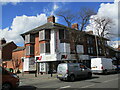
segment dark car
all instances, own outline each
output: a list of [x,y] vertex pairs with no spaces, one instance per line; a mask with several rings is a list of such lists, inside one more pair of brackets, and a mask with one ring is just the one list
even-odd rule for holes
[[15,74],[9,71],[8,71],[5,69],[1,67],[0,68],[0,72],[2,75],[2,90],[9,90],[15,88],[19,86],[19,77]]

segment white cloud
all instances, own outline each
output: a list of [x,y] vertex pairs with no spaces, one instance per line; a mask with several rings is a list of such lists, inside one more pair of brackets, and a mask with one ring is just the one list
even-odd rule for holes
[[50,4],[46,7],[43,9],[43,11],[47,16],[54,15],[55,17],[55,21],[58,22],[58,18],[55,14],[56,11],[60,8],[62,7],[59,5],[63,5],[61,4],[59,4],[55,2],[51,4]]
[[10,3],[14,5],[15,5],[20,2],[24,1],[25,0],[0,0],[0,1],[2,5],[6,5],[6,4]]
[[55,13],[60,7],[55,1],[54,3],[51,4],[53,5],[50,4],[46,7],[43,9],[43,12],[47,14],[48,15],[54,15]]
[[27,16],[25,15],[21,16],[17,16],[13,19],[12,26],[10,28],[8,27],[2,30],[0,30],[0,38],[4,38],[3,37],[8,41],[13,41],[18,44],[23,44],[23,38],[19,35],[34,28],[43,24],[47,22],[47,18],[45,14],[39,14],[41,15],[33,16]]
[[[111,19],[112,19],[113,23],[114,22],[112,26],[111,24],[111,33],[115,34],[114,35],[114,36],[115,37],[119,37],[117,36],[115,36],[115,35],[119,34],[118,33],[118,19],[120,19],[120,17],[118,17],[118,1],[120,0],[115,0],[115,2],[113,3],[109,3],[105,4],[103,3],[101,4],[97,14],[91,17],[95,17],[93,18],[98,17],[107,17]],[[93,30],[94,33],[95,31],[95,29],[93,25],[91,25],[95,22],[90,21],[90,25],[86,27],[86,30],[90,31],[88,30]]]
[[118,48],[119,44],[120,46],[120,41],[108,41],[108,45],[112,46],[114,48]]

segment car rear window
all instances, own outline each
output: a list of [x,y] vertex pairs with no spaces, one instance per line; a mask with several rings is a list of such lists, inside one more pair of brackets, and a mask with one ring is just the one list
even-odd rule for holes
[[66,70],[67,66],[65,65],[59,65],[58,68],[58,70],[62,71]]

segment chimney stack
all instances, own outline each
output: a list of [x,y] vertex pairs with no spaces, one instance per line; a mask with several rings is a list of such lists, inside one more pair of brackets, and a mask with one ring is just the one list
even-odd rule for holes
[[73,23],[75,24],[72,24],[72,28],[78,30],[79,28],[77,23]]
[[47,22],[51,22],[55,23],[55,18],[52,14],[52,16],[50,16],[47,18]]
[[5,38],[2,38],[0,41],[0,45],[7,43],[6,42]]

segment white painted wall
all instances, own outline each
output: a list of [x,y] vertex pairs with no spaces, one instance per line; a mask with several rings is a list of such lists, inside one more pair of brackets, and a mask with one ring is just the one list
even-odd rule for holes
[[23,67],[23,71],[29,71],[29,58],[25,58],[24,60]]
[[35,59],[33,58],[24,58],[23,69],[23,71],[32,71],[36,70],[35,63]]
[[51,35],[50,48],[51,54],[55,54],[55,30],[51,30]]

